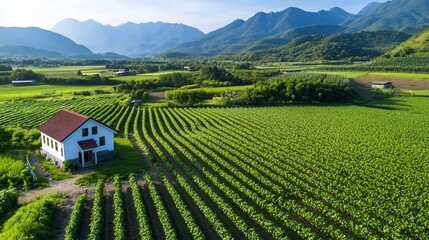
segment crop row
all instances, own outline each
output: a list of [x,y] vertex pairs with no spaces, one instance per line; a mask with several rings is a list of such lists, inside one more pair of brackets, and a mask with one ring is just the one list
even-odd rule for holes
[[104,223],[104,210],[103,212],[104,195],[103,191],[104,187],[104,183],[101,179],[97,184],[94,196],[94,201],[91,215],[89,227],[90,227],[90,232],[87,238],[87,239],[92,240],[98,240],[102,238],[102,235],[104,228],[103,229]]
[[64,239],[69,240],[73,240],[78,239],[78,231],[80,230],[81,226],[82,217],[85,205],[87,198],[87,194],[83,194],[76,198],[75,204],[71,213],[69,222],[65,230],[65,235]]

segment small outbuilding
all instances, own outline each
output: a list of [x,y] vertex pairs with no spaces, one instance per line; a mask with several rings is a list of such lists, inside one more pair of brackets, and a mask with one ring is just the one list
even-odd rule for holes
[[13,86],[27,86],[34,85],[36,82],[36,80],[14,80],[11,82]]
[[128,76],[129,74],[129,72],[125,71],[118,71],[113,73],[115,74],[113,75],[118,76]]
[[63,167],[65,161],[72,161],[83,167],[88,166],[113,157],[114,147],[114,135],[117,131],[105,125],[90,117],[68,110],[63,109],[57,113],[38,128],[41,133],[41,143],[42,141],[41,153],[51,160],[57,165]]
[[133,106],[140,106],[141,104],[141,100],[135,99],[136,100],[133,100],[129,103]]
[[375,82],[372,82],[372,88],[385,89],[389,89],[393,87],[393,86],[392,82],[377,81],[373,81]]

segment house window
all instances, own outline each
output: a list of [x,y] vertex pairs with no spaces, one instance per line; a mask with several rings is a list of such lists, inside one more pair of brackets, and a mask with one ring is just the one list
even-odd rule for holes
[[61,156],[63,156],[63,148],[61,148]]
[[46,140],[44,134],[43,137],[43,143],[46,144]]
[[83,128],[82,131],[82,136],[84,137],[88,136],[88,128]]
[[50,143],[51,144],[50,146],[52,149],[54,145],[53,144],[53,140],[51,138]]
[[59,143],[55,142],[55,149],[58,153],[58,144]]
[[95,127],[92,127],[92,135],[96,135],[98,132],[97,126],[93,126]]
[[99,138],[99,142],[100,146],[104,146],[105,144],[105,137],[104,136]]

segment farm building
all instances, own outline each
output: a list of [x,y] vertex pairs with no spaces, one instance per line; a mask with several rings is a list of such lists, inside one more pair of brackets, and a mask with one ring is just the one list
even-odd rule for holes
[[392,88],[393,86],[392,82],[376,81],[374,82],[372,82],[372,88],[388,89]]
[[36,82],[36,80],[14,80],[11,82],[13,86],[25,86],[34,85]]
[[57,113],[38,128],[41,133],[41,140],[42,144],[41,151],[46,158],[51,160],[57,165],[62,167],[65,161],[72,161],[83,167],[99,163],[97,162],[109,159],[113,156],[114,146],[114,138],[115,130],[89,117],[64,109]]
[[125,76],[129,75],[129,72],[123,71],[118,71],[113,73],[115,74],[113,75],[118,76]]
[[141,104],[141,100],[140,100],[134,99],[136,100],[133,100],[129,103],[133,106],[140,106]]

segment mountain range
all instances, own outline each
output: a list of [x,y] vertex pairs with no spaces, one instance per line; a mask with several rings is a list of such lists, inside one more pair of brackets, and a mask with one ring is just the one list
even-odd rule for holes
[[[339,8],[334,8],[328,11],[320,11],[316,13],[311,13],[295,8],[289,8],[281,12],[273,13],[258,13],[246,21],[238,20],[224,27],[207,34],[194,41],[182,44],[172,51],[174,51],[196,55],[202,55],[211,56],[221,54],[234,54],[245,51],[256,49],[265,49],[263,43],[267,41],[273,43],[272,38],[279,34],[284,36],[285,32],[295,28],[295,32],[303,34],[294,34],[295,37],[313,34],[319,34],[328,35],[339,31],[338,25],[344,28],[342,31],[347,32],[352,32],[386,30],[392,30],[405,31],[409,33],[414,33],[420,30],[421,26],[429,23],[429,0],[393,0],[382,3],[371,3],[365,7],[356,15],[350,14]],[[279,44],[285,44],[290,42],[290,38],[277,38],[274,45],[267,45],[267,47],[279,47]],[[323,32],[319,26],[313,26],[324,24]],[[307,31],[301,30],[302,27],[306,28]],[[331,27],[325,25],[330,23]],[[312,28],[308,29],[312,24]]]
[[368,5],[367,12],[359,15],[359,14],[350,18],[341,24],[347,27],[347,31],[352,32],[367,30],[402,30],[409,27],[415,27],[420,25],[429,24],[429,0],[392,0],[381,4],[379,3]]
[[142,23],[138,24],[130,22],[116,26],[104,25],[93,20],[88,20],[83,22],[73,19],[65,19],[54,26],[51,30],[68,37],[78,43],[86,46],[96,53],[113,52],[124,55],[135,57],[141,57],[155,55],[166,51],[177,46],[182,43],[192,40],[205,34],[196,28],[180,24],[175,24],[158,22],[154,23]]
[[323,60],[367,60],[381,55],[387,51],[391,50],[403,42],[410,38],[410,35],[402,32],[384,30],[380,31],[365,31],[354,33],[338,33],[330,36],[318,35],[307,35],[296,38],[289,43],[281,47],[255,51],[249,51],[231,56],[220,56],[229,60],[242,61],[267,61],[271,62],[275,61],[286,62],[299,62]]
[[242,20],[237,20],[224,27],[207,34],[199,39],[182,44],[175,49],[175,51],[209,56],[221,54],[229,54],[239,52],[249,47],[255,42],[287,31],[295,28],[313,25],[327,24],[336,25],[341,23],[353,15],[339,8],[334,8],[328,11],[308,12],[298,8],[289,8],[283,11],[274,13],[258,13],[246,21]]
[[181,24],[164,23],[160,22],[152,23],[126,23],[116,26],[104,25],[93,20],[81,21],[73,19],[65,19],[54,26],[50,31],[37,28],[0,28],[0,56],[10,55],[27,56],[99,57],[93,53],[110,53],[104,56],[122,57],[111,53],[121,54],[132,57],[142,57],[155,56],[165,52],[171,55],[210,56],[222,54],[233,54],[281,47],[290,43],[295,39],[309,35],[321,35],[325,37],[344,32],[349,33],[384,30],[401,31],[411,35],[424,30],[429,26],[429,0],[393,0],[382,3],[371,3],[356,14],[350,14],[340,8],[333,8],[327,11],[310,12],[292,7],[279,12],[264,13],[260,12],[247,20],[238,19],[221,28],[206,34],[195,28]]
[[21,55],[16,53],[22,52],[22,56],[33,56],[33,54],[42,56],[46,55],[50,57],[55,56],[62,56],[66,57],[75,56],[92,56],[95,54],[86,47],[78,44],[60,34],[34,27],[27,28],[9,27],[0,27],[0,55]]

